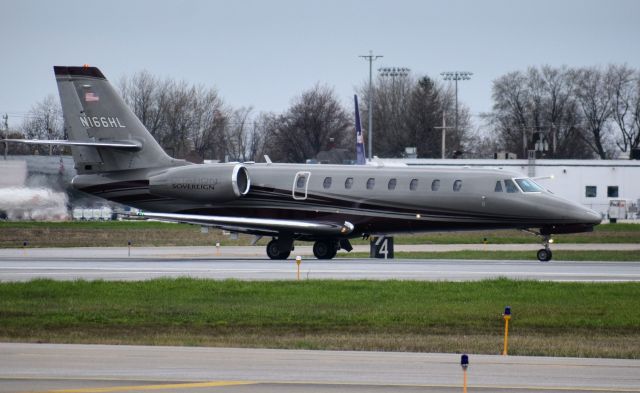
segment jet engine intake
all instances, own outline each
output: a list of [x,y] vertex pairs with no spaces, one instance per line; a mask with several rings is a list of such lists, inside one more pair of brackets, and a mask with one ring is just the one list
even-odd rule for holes
[[250,180],[248,171],[243,164],[205,164],[172,168],[149,178],[149,189],[151,194],[155,195],[201,202],[219,203],[234,200],[247,194],[250,189]]

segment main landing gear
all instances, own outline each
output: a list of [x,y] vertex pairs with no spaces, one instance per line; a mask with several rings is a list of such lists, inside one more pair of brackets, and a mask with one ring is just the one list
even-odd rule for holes
[[[316,240],[313,246],[313,253],[316,258],[326,260],[334,258],[336,255],[338,250],[343,249],[350,252],[353,248],[348,239],[333,239],[329,238]],[[293,238],[285,237],[281,237],[272,239],[267,245],[266,252],[270,259],[277,260],[283,260],[288,258],[294,248],[293,242]]]
[[313,251],[314,255],[317,259],[331,259],[336,256],[337,252],[339,248],[339,245],[337,241],[327,240],[319,240],[314,243],[313,247]]
[[283,260],[288,258],[293,248],[293,240],[285,239],[284,238],[276,239],[275,238],[267,244],[266,251],[270,259],[277,260]]

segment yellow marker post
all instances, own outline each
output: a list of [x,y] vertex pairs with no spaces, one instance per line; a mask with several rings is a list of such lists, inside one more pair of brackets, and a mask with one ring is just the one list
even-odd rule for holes
[[468,355],[464,354],[461,357],[461,366],[463,370],[463,393],[467,393],[467,369],[469,364],[469,360]]
[[216,244],[216,255],[219,256],[220,254],[220,244],[218,241]]
[[504,312],[503,317],[505,321],[504,345],[504,347],[502,355],[506,356],[508,353],[508,333],[509,321],[511,317],[511,310],[510,306],[506,306]]
[[128,244],[128,257],[132,256],[131,255],[131,242],[129,239]]
[[300,278],[300,272],[301,256],[296,256],[297,272],[297,279],[299,282]]

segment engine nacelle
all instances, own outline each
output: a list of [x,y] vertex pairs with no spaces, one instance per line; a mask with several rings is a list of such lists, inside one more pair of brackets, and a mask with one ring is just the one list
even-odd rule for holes
[[169,169],[157,175],[150,177],[149,182],[150,194],[201,202],[219,203],[233,200],[247,194],[250,188],[250,180],[248,171],[243,164],[205,164],[203,165],[191,165]]

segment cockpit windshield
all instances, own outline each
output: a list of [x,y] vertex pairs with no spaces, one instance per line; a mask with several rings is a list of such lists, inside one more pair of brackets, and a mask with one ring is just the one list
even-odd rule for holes
[[515,180],[522,191],[526,193],[531,192],[542,192],[545,190],[531,179],[529,178],[517,178],[519,179],[515,179]]

